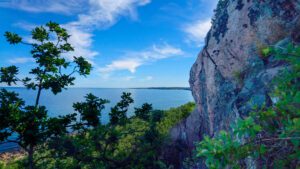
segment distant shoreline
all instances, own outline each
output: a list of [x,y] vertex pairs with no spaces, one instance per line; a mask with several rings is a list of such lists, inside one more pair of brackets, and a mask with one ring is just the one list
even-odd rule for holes
[[151,89],[166,90],[192,90],[188,87],[141,87],[139,88],[128,88],[131,89]]
[[[117,88],[101,87],[70,87],[66,89],[147,89],[156,90],[154,89],[159,90],[191,90],[190,87],[135,87]],[[13,86],[7,86],[5,87],[0,87],[0,89],[3,88],[25,88],[27,87]]]

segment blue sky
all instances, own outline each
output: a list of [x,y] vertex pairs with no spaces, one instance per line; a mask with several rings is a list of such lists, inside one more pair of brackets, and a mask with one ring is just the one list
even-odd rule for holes
[[[210,22],[217,0],[68,0],[5,0],[0,2],[0,18],[2,22],[0,29],[0,34],[3,35],[5,31],[11,31],[17,33],[30,42],[30,30],[35,26],[41,25],[51,20],[59,23],[68,30],[71,35],[70,42],[75,48],[75,51],[68,56],[83,56],[93,64],[93,70],[87,78],[77,77],[76,82],[76,87],[154,87],[163,86],[167,87],[178,86],[188,86],[189,73],[190,69],[203,45],[204,38],[210,26]],[[0,63],[0,67],[7,66],[14,64],[20,68],[20,77],[26,76],[29,70],[34,66],[34,62],[30,57],[29,48],[21,45],[12,46],[7,43],[4,36],[0,36],[0,42],[1,46],[0,55],[1,59]]]

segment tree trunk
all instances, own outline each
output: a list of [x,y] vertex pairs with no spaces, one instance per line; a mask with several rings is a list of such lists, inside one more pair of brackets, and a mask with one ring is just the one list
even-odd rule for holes
[[42,88],[40,84],[38,90],[38,91],[35,104],[36,108],[38,106],[41,92]]
[[29,168],[32,169],[34,169],[33,153],[33,147],[34,146],[30,145],[28,153],[29,164]]

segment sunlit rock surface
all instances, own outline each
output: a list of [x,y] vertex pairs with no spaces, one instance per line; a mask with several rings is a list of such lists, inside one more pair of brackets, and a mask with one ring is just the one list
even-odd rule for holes
[[[184,159],[192,155],[194,148],[194,143],[202,139],[203,135],[208,135],[212,136],[221,129],[229,130],[231,124],[239,117],[246,116],[254,105],[273,104],[269,94],[271,87],[271,80],[280,70],[288,66],[284,63],[280,62],[271,57],[267,59],[263,58],[260,50],[270,45],[283,46],[290,42],[300,42],[300,0],[223,0],[219,5],[216,10],[211,30],[208,32],[205,45],[191,69],[190,76],[190,84],[197,108],[189,117],[173,128],[170,132],[172,142],[167,146],[163,155],[173,164],[178,168],[182,168]],[[193,168],[205,168],[201,162]]]

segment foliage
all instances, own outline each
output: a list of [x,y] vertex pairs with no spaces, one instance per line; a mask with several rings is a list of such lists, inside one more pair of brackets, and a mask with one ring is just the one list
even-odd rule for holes
[[[138,108],[134,108],[134,116],[128,118],[127,113],[131,104],[134,102],[130,93],[123,93],[120,100],[116,105],[112,107],[109,113],[110,121],[108,124],[102,124],[100,120],[105,106],[109,101],[98,97],[90,93],[85,96],[85,101],[74,103],[73,106],[75,113],[56,117],[48,117],[47,108],[39,105],[39,102],[42,90],[51,90],[53,94],[59,93],[68,86],[73,85],[75,78],[74,73],[85,76],[89,74],[91,70],[91,65],[81,57],[74,57],[73,62],[68,61],[62,55],[75,49],[68,43],[69,35],[66,30],[55,23],[49,22],[46,27],[40,26],[32,30],[32,38],[34,42],[31,44],[24,42],[20,36],[14,33],[6,32],[5,35],[9,44],[24,44],[32,47],[31,53],[37,65],[29,73],[33,78],[27,77],[21,80],[17,76],[19,72],[17,66],[12,66],[0,69],[0,81],[9,85],[21,83],[29,89],[37,90],[37,93],[34,105],[26,105],[24,100],[21,99],[17,93],[8,91],[3,88],[0,92],[0,118],[4,121],[0,123],[0,142],[15,142],[28,153],[23,159],[15,160],[4,163],[0,163],[0,168],[44,168],[59,168],[76,169],[80,168],[89,169],[113,169],[117,168],[130,169],[165,169],[170,168],[164,162],[160,155],[169,130],[177,123],[188,116],[190,112],[194,109],[194,103],[189,103],[178,108],[173,108],[167,111],[157,110],[153,110],[152,105],[147,103]],[[10,140],[11,134],[17,134],[17,140]]]
[[[17,76],[19,72],[17,66],[2,67],[0,70],[0,82],[10,85],[20,82],[29,89],[37,90],[37,94],[35,100],[35,104],[26,106],[24,101],[14,92],[10,92],[4,89],[0,90],[0,116],[2,121],[0,125],[0,141],[14,142],[20,145],[28,154],[28,160],[30,168],[34,168],[34,162],[33,160],[34,152],[37,146],[44,143],[50,139],[67,133],[67,127],[71,122],[75,120],[75,114],[73,114],[51,118],[48,117],[46,107],[42,106],[39,106],[40,97],[42,90],[51,89],[52,93],[56,94],[60,92],[65,88],[73,84],[75,77],[72,75],[76,72],[84,76],[89,74],[92,66],[82,57],[75,57],[73,62],[67,61],[62,55],[74,50],[72,46],[68,43],[68,39],[70,36],[65,29],[59,26],[59,24],[52,22],[48,22],[46,27],[42,26],[34,28],[31,33],[31,36],[33,43],[24,42],[20,36],[14,33],[6,32],[5,36],[8,42],[13,45],[21,43],[30,46],[32,57],[35,59],[36,67],[31,69],[29,73],[32,78],[26,77],[20,80]],[[17,140],[10,140],[9,137],[13,134],[17,134]],[[72,71],[67,71],[72,67]]]
[[152,105],[147,103],[143,104],[141,108],[136,108],[135,111],[135,116],[141,119],[145,120],[149,120],[150,118],[150,112],[152,109]]
[[111,109],[110,118],[110,122],[112,125],[116,125],[120,124],[121,125],[125,123],[127,119],[126,118],[126,113],[128,110],[130,104],[134,102],[132,98],[130,96],[132,95],[129,93],[122,93],[124,94],[120,97],[123,99],[112,108]]
[[275,79],[274,90],[272,96],[273,100],[273,105],[269,107],[256,108],[257,110],[252,112],[249,117],[243,119],[239,119],[236,124],[232,127],[232,132],[220,131],[215,137],[211,138],[207,136],[199,143],[197,145],[197,157],[203,157],[208,168],[245,168],[245,161],[256,161],[258,165],[268,168],[295,168],[299,166],[300,124],[300,113],[299,109],[300,101],[300,85],[299,81],[300,77],[300,47],[295,45],[290,44],[285,48],[277,48],[271,47],[263,51],[264,55],[271,55],[290,64],[288,68],[281,73],[279,77]]
[[[178,123],[179,119],[178,112],[181,113],[183,112],[187,114],[179,116],[182,117],[187,116],[188,112],[187,111],[193,108],[194,104],[190,103],[177,108],[173,108],[167,111],[153,110],[152,109],[150,104],[145,103],[139,108],[135,108],[135,116],[128,119],[126,113],[124,123],[120,124],[113,123],[103,124],[99,123],[97,126],[79,125],[81,127],[77,128],[78,124],[74,124],[74,134],[51,140],[40,149],[38,153],[39,157],[34,158],[43,160],[38,160],[37,167],[40,168],[101,168],[105,169],[110,168],[134,168],[138,169],[143,168],[153,169],[151,168],[163,169],[168,167],[159,156],[163,145],[167,137],[167,133],[161,133],[160,130],[168,130],[173,126],[161,126],[163,120],[164,122],[171,121],[175,124],[175,118]],[[128,100],[132,100],[129,93],[123,93],[120,101],[114,107],[120,105]],[[86,96],[86,101],[79,103],[84,105],[91,101]],[[145,119],[144,116],[138,116],[141,114],[147,114],[149,118]],[[94,97],[100,104],[102,100],[95,96]],[[86,124],[86,121],[82,120],[80,124]],[[123,109],[117,109],[120,111],[124,113]],[[100,115],[97,117],[101,116],[101,109],[99,109]]]
[[178,123],[183,119],[184,119],[193,111],[195,107],[195,103],[191,102],[188,103],[177,108],[172,108],[164,112],[164,117],[161,121],[158,126],[158,129],[160,133],[165,135],[168,134],[170,128],[171,128]]
[[0,169],[18,169],[25,168],[26,164],[26,158],[25,158],[23,153],[13,154],[15,155],[11,156],[7,153],[6,155],[4,152],[4,156],[2,153],[2,157],[3,157],[7,160],[1,160],[0,163]]
[[86,100],[86,102],[79,103],[74,103],[73,106],[74,110],[79,112],[80,116],[80,121],[85,121],[87,126],[97,127],[100,123],[100,116],[101,111],[105,108],[104,105],[110,101],[102,99],[101,99],[97,97],[90,93],[85,96]]
[[271,47],[268,47],[263,49],[262,48],[261,52],[264,57],[268,57],[271,53],[272,49]]
[[[67,168],[71,169],[76,168],[98,168],[102,169],[117,168],[139,169],[146,168],[166,169],[170,167],[165,164],[163,159],[161,159],[160,154],[168,135],[170,128],[187,116],[194,109],[195,103],[189,103],[176,108],[172,108],[166,111],[158,110],[153,110],[151,104],[145,103],[139,108],[135,108],[135,116],[128,118],[125,113],[126,118],[125,123],[118,125],[109,123],[107,124],[90,125],[87,119],[82,118],[82,114],[94,111],[99,121],[104,105],[103,101],[108,102],[91,94],[87,94],[85,102],[74,103],[74,110],[79,104],[84,106],[79,113],[79,121],[68,126],[73,128],[73,134],[65,135],[54,137],[38,147],[34,156],[34,160],[36,163],[35,168]],[[18,163],[18,168],[26,167],[18,160],[6,163],[6,168],[11,168]],[[120,101],[117,105],[125,99],[128,100],[129,93],[124,93]],[[88,105],[94,105],[95,107],[91,106],[91,110],[87,109]]]
[[[102,169],[113,168],[136,169],[149,168],[164,169],[168,167],[160,157],[160,153],[168,134],[160,131],[162,129],[166,131],[170,129],[175,123],[180,121],[180,118],[186,117],[189,113],[187,111],[194,109],[194,104],[189,103],[178,108],[173,108],[167,111],[153,110],[151,104],[145,103],[139,108],[135,108],[135,116],[128,119],[126,113],[129,105],[123,103],[128,103],[128,101],[133,101],[129,93],[123,93],[120,101],[112,109],[120,106],[121,105],[126,105],[124,109],[116,109],[110,113],[110,116],[116,116],[112,113],[120,114],[120,112],[125,113],[125,120],[121,123],[116,123],[100,124],[91,128],[87,126],[79,131],[74,130],[76,134],[59,138],[58,140],[54,140],[47,145],[46,152],[42,151],[39,153],[50,157],[39,161],[38,166],[50,168],[60,167],[64,169],[66,164],[70,168],[75,168],[79,166],[82,168],[104,168]],[[82,102],[81,104],[85,104],[89,102],[86,96],[86,102]],[[173,125],[165,125],[166,122],[172,123]],[[95,100],[100,100],[97,96]]]

